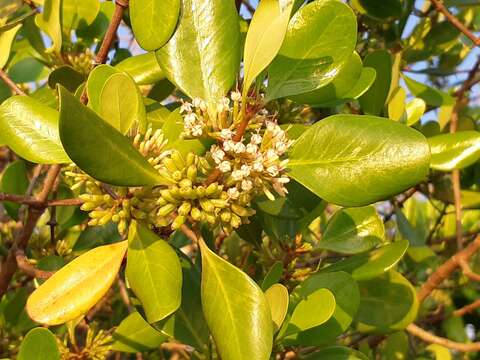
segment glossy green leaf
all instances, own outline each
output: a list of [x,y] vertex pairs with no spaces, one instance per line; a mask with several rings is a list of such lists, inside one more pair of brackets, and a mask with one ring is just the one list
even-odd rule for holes
[[[25,162],[21,160],[18,160],[11,163],[6,167],[1,176],[0,185],[0,191],[9,194],[21,195],[25,195],[28,188],[29,182],[26,169]],[[4,207],[10,217],[18,221],[18,212],[20,208],[20,204],[11,202],[3,202]]]
[[343,95],[343,99],[357,99],[367,92],[373,84],[376,78],[376,69],[369,67],[363,67],[360,77],[353,87],[350,90],[350,91]]
[[261,286],[262,290],[266,291],[269,288],[275,284],[281,279],[283,272],[283,262],[279,261],[276,261],[269,270],[264,279]]
[[21,344],[17,358],[19,360],[60,360],[60,354],[55,336],[46,328],[34,328],[28,332]]
[[85,80],[85,76],[72,68],[71,66],[66,65],[57,68],[51,72],[48,78],[48,86],[53,89],[56,89],[57,85],[58,84],[62,85],[71,92],[74,93],[77,89]]
[[201,239],[200,244],[202,259],[202,304],[206,320],[217,346],[219,354],[223,359],[234,360],[249,360],[253,359],[264,360],[269,359],[272,348],[273,326],[269,305],[262,291],[255,282],[239,269],[229,263],[211,251]]
[[129,4],[130,10],[130,18],[135,38],[143,49],[150,51],[156,50],[162,47],[170,38],[174,32],[179,18],[181,2],[180,0],[131,0]]
[[443,105],[451,105],[454,103],[454,99],[448,94],[440,90],[436,89],[412,79],[406,76],[403,76],[405,83],[412,94],[417,97],[424,100],[426,104],[435,107],[439,107]]
[[70,161],[61,144],[58,132],[58,121],[59,115],[57,111],[47,106],[43,105],[34,99],[26,96],[15,96],[8,99],[0,105],[0,142],[4,142],[16,153],[20,156],[32,162],[49,164],[56,163],[66,163]]
[[387,332],[394,330],[402,330],[416,319],[418,308],[418,302],[415,289],[406,278],[396,271],[390,271],[380,277],[366,281],[360,281],[359,285],[361,297],[360,304],[356,319],[359,323],[359,330],[364,331]]
[[93,23],[98,14],[100,10],[100,0],[62,0],[62,23],[65,35],[70,35],[71,30],[78,28],[80,24],[85,25],[89,25]]
[[476,162],[480,157],[480,133],[476,131],[462,131],[451,134],[443,134],[427,138],[430,145],[432,156],[430,165],[432,169],[443,171],[451,171],[454,169],[462,169]]
[[117,69],[109,65],[103,65],[96,66],[90,73],[87,82],[86,88],[89,101],[88,105],[94,110],[98,113],[100,106],[100,102],[101,92],[105,84],[109,77],[119,72]]
[[324,249],[346,254],[353,254],[369,250],[383,241],[385,231],[382,220],[377,213],[373,206],[360,208],[348,208],[337,211],[332,217],[327,224],[318,247]]
[[280,284],[274,284],[265,291],[265,296],[270,307],[272,318],[274,325],[274,331],[277,331],[282,325],[284,320],[287,313],[289,301],[289,296],[288,291],[286,287]]
[[160,344],[167,340],[167,336],[154,329],[151,325],[146,322],[138,312],[133,312],[123,320],[112,335],[114,342],[112,345],[112,350],[117,351],[133,353],[148,351],[148,350],[158,348]]
[[167,78],[191,98],[198,97],[210,102],[215,102],[224,95],[234,84],[239,69],[240,59],[240,35],[238,14],[233,0],[182,0],[181,14],[178,26],[173,36],[165,46],[156,53],[159,62]]
[[369,360],[367,356],[360,352],[351,348],[339,346],[331,346],[333,347],[328,347],[317,352],[310,354],[303,359],[307,360]]
[[156,57],[154,53],[148,53],[146,54],[142,54],[130,57],[122,61],[115,66],[116,69],[127,73],[133,78],[138,85],[148,85],[156,83],[164,78],[164,74],[161,69],[157,61]]
[[387,99],[391,83],[392,69],[393,61],[392,63],[392,58],[389,52],[385,50],[376,50],[365,57],[364,62],[364,66],[373,68],[376,72],[376,77],[374,82],[368,91],[359,98],[360,105],[364,113],[372,115],[380,115]]
[[37,322],[49,325],[57,325],[62,324],[82,316],[104,296],[117,276],[121,264],[127,248],[127,242],[124,241],[110,245],[101,246],[89,251],[78,257],[59,270],[32,293],[27,302],[27,311],[30,317]]
[[355,15],[349,6],[337,0],[319,0],[308,4],[299,9],[290,21],[284,42],[277,56],[268,69],[269,77],[269,82],[266,96],[268,100],[311,92],[330,83],[345,65],[354,51],[356,41],[357,27]]
[[295,289],[292,294],[291,301],[292,305],[294,305],[303,298],[316,291],[323,288],[327,289],[332,292],[335,298],[335,309],[331,318],[323,324],[297,334],[284,340],[288,344],[299,344],[307,346],[316,346],[326,344],[334,341],[336,337],[344,332],[350,325],[358,309],[360,298],[358,287],[352,276],[344,272],[333,272],[331,273],[317,273],[310,276]]
[[245,96],[255,79],[273,60],[279,51],[284,40],[293,4],[293,1],[283,9],[279,0],[266,0],[260,2],[254,13],[247,33],[244,50],[244,79],[243,92]]
[[354,52],[345,65],[339,72],[332,82],[314,91],[300,95],[288,97],[294,102],[315,105],[329,103],[342,98],[346,94],[352,89],[352,84],[357,82],[360,78],[362,71],[362,62],[359,55],[355,52]]
[[180,308],[163,324],[162,322],[160,330],[172,338],[180,342],[191,346],[201,353],[208,353],[209,337],[209,330],[203,314],[201,302],[201,275],[197,266],[192,263],[188,257],[180,253],[179,257],[182,267],[183,280],[182,285],[182,296]]
[[334,115],[316,123],[303,133],[290,150],[290,176],[320,197],[330,202],[344,206],[364,206],[389,197],[407,189],[423,180],[429,172],[430,151],[427,141],[421,133],[397,122],[377,117],[353,115]]
[[425,112],[426,108],[426,104],[425,101],[419,98],[414,98],[414,99],[406,104],[406,108],[405,108],[407,119],[407,126],[411,126],[417,123],[421,118]]
[[397,87],[394,91],[391,98],[388,103],[388,117],[393,120],[405,122],[405,111],[406,91],[401,87]]
[[122,73],[118,73],[110,76],[105,83],[101,91],[99,109],[99,115],[122,134],[126,134],[135,123],[140,125],[141,128],[146,128],[146,113],[141,94],[134,81],[129,75]]
[[133,221],[130,226],[128,238],[129,244],[128,251],[126,273],[130,286],[137,297],[141,302],[146,314],[146,317],[149,323],[157,322],[165,318],[174,312],[179,308],[181,301],[182,279],[181,265],[177,255],[171,246],[142,224]]
[[19,30],[23,25],[19,24],[4,32],[0,33],[0,69],[2,69],[7,63],[10,56],[11,47],[14,40]]
[[23,14],[13,19],[9,19],[9,21],[5,23],[2,21],[7,19],[5,17],[0,16],[2,20],[1,22],[0,20],[0,34],[1,34],[13,28],[22,23],[27,19],[32,16],[37,14],[37,12],[33,10],[31,11]]
[[344,271],[350,273],[354,279],[358,281],[363,280],[368,280],[376,277],[384,273],[394,267],[404,255],[409,245],[408,240],[401,240],[381,247],[367,253],[359,254],[350,257],[344,260],[335,263],[321,270],[322,272],[327,272]]
[[335,310],[336,304],[334,295],[330,290],[323,288],[311,292],[307,295],[295,306],[286,331],[287,334],[295,333],[311,329],[323,324],[331,318]]
[[64,88],[60,87],[60,117],[59,126],[61,139],[70,157],[80,168],[93,177],[99,180],[113,185],[124,186],[139,186],[169,184],[167,180],[159,174],[137,150],[130,141],[90,109],[82,104]]
[[62,0],[45,0],[43,4],[43,9],[42,13],[36,15],[35,21],[38,27],[46,33],[47,33],[50,38],[52,42],[51,47],[46,51],[51,52],[60,53],[62,45],[62,33],[61,8]]

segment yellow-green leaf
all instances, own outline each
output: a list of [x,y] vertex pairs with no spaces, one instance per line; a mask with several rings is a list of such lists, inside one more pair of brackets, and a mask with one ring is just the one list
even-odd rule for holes
[[265,295],[270,307],[272,318],[274,325],[274,330],[277,331],[281,327],[287,313],[289,302],[289,296],[288,291],[286,287],[280,284],[275,284],[266,290]]
[[18,31],[21,27],[23,25],[19,24],[12,28],[2,33],[0,33],[0,68],[4,67],[8,61],[10,54],[11,47],[14,40]]
[[247,34],[244,52],[245,78],[243,91],[245,95],[251,85],[255,79],[271,62],[277,54],[281,47],[285,36],[293,3],[293,0],[282,10],[279,0],[262,0],[258,6],[254,14]]
[[116,277],[127,248],[127,241],[98,247],[89,251],[75,259],[57,272],[37,289],[32,293],[27,302],[27,312],[34,321],[48,325],[59,325],[79,317],[84,314],[102,298],[108,290]]
[[402,87],[398,87],[392,94],[392,96],[388,104],[388,114],[390,119],[397,121],[402,121],[404,117],[405,110],[406,92]]
[[426,109],[426,105],[425,101],[419,98],[414,98],[413,100],[408,103],[407,104],[405,108],[407,119],[407,126],[411,126],[418,122],[424,113]]
[[270,358],[273,337],[271,312],[266,297],[256,283],[246,274],[211,251],[201,239],[200,244],[202,259],[202,280],[201,289],[202,305],[206,320],[217,346],[220,357],[226,360],[266,360]]
[[62,0],[45,0],[43,6],[43,12],[35,17],[35,21],[38,27],[46,33],[48,34],[52,41],[52,46],[46,51],[60,53],[62,45],[62,31],[61,10],[61,6]]

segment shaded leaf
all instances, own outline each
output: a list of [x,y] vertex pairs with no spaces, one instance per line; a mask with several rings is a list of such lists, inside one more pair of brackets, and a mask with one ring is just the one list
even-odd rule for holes
[[359,351],[347,347],[337,346],[332,346],[310,354],[303,359],[308,360],[369,360],[364,354]]
[[56,89],[58,83],[68,89],[70,92],[74,93],[77,89],[85,80],[85,75],[81,74],[75,70],[70,66],[66,65],[57,68],[51,72],[48,78],[48,84],[51,89]]
[[125,241],[109,245],[101,246],[89,251],[75,259],[59,270],[32,293],[27,302],[27,311],[30,317],[37,322],[48,325],[59,325],[82,316],[102,298],[111,286],[116,277],[127,248],[127,242]]
[[[11,163],[7,166],[2,174],[1,178],[0,187],[0,191],[9,194],[21,195],[25,195],[28,188],[29,182],[26,169],[25,162],[21,160],[18,160]],[[18,220],[18,212],[20,208],[20,204],[11,202],[3,202],[3,205],[9,216],[15,220]]]
[[69,35],[72,30],[78,28],[80,24],[85,25],[89,25],[93,23],[97,16],[100,10],[100,0],[62,0],[62,23],[65,34]]
[[57,346],[57,342],[55,337],[48,329],[42,328],[34,328],[28,332],[21,344],[20,347],[17,359],[20,360],[30,360],[34,359],[39,360],[60,360],[60,353]]

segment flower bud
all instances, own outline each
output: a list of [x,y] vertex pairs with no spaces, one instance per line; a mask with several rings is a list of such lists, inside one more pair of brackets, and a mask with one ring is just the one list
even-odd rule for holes
[[206,198],[199,200],[200,205],[204,211],[205,210],[207,212],[213,212],[215,208],[215,207],[212,202],[208,199],[204,199]]
[[166,216],[175,210],[175,205],[171,204],[168,204],[163,206],[158,210],[157,215],[160,216]]
[[186,217],[182,215],[178,215],[174,220],[172,223],[171,227],[176,230],[176,229],[180,228],[180,226],[184,224],[186,220]]
[[201,212],[198,208],[194,207],[193,207],[190,213],[190,214],[195,221],[200,221],[201,217],[202,217],[202,213]]
[[189,213],[192,207],[190,202],[184,202],[178,209],[178,213],[185,216]]

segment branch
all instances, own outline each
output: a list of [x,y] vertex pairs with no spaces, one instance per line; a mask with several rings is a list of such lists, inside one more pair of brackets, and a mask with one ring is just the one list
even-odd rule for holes
[[480,38],[477,38],[461,21],[448,11],[448,10],[444,5],[442,1],[438,0],[431,0],[437,11],[443,14],[451,24],[459,30],[473,42],[475,46],[480,46]]
[[457,317],[461,317],[466,314],[471,312],[480,307],[480,299],[474,302],[463,307],[454,311],[453,314],[453,315]]
[[26,94],[23,90],[19,88],[17,84],[11,80],[7,74],[1,69],[0,70],[0,79],[2,79],[8,87],[12,90],[14,94],[18,95],[25,96]]
[[474,272],[471,268],[467,260],[463,259],[462,259],[460,260],[459,261],[459,266],[461,267],[463,274],[471,280],[476,281],[480,281],[480,275]]
[[463,352],[473,352],[480,351],[480,342],[477,342],[468,344],[455,342],[448,339],[436,336],[423,329],[412,323],[406,328],[409,333],[419,338],[428,343],[431,343],[441,345],[449,349],[456,350]]
[[16,255],[15,254],[17,264],[19,269],[24,273],[29,276],[36,278],[42,279],[46,279],[50,277],[54,274],[54,272],[48,271],[43,271],[36,268],[31,264],[30,263],[26,257],[23,250],[17,250]]

